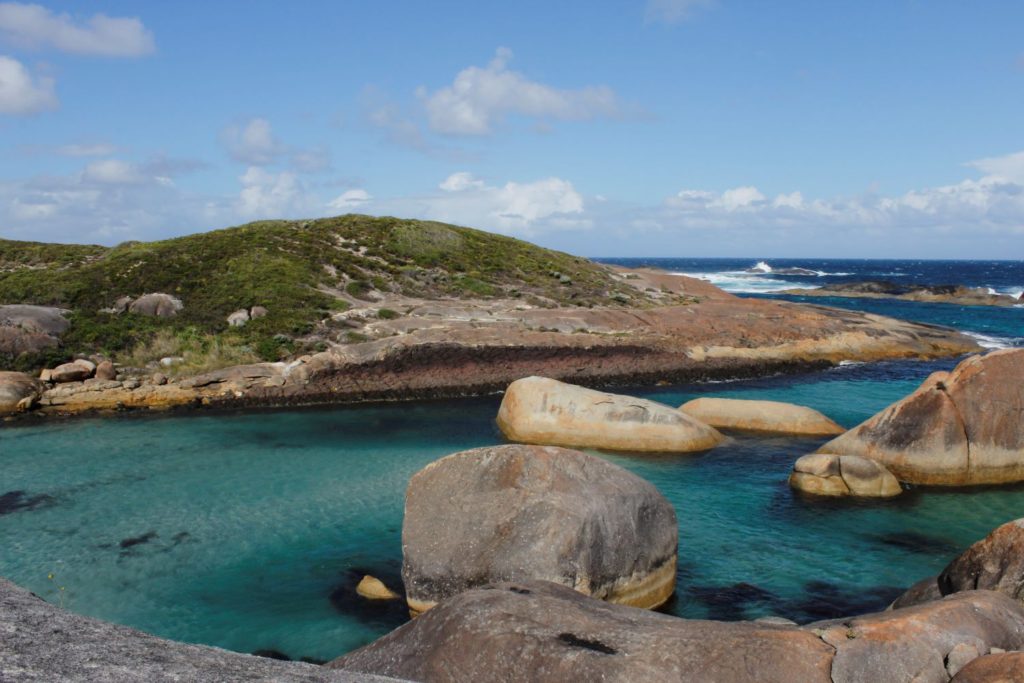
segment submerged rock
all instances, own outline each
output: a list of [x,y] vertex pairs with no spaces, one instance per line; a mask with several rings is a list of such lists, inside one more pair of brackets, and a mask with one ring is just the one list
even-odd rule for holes
[[789,478],[790,485],[797,490],[816,495],[840,497],[844,496],[885,498],[899,495],[902,491],[899,481],[883,466],[875,461],[857,456],[840,456],[820,453],[803,456],[795,462]]
[[808,407],[776,401],[748,400],[702,397],[683,404],[679,410],[713,427],[720,429],[732,429],[800,436],[826,436],[842,434],[845,429],[821,413]]
[[631,451],[664,452],[688,452],[710,449],[723,441],[724,437],[713,428],[671,407],[648,400],[597,391],[541,377],[529,377],[513,382],[506,391],[497,416],[497,422],[503,433],[511,440],[527,443]]
[[440,459],[414,475],[407,490],[403,528],[403,576],[409,608],[419,613],[462,591],[495,581],[542,579],[556,582],[600,599],[647,608],[659,606],[673,594],[676,571],[678,532],[675,510],[652,485],[629,472],[598,457],[563,448],[513,445],[473,449]]
[[543,581],[504,583],[464,592],[371,644],[326,665],[330,668],[356,672],[377,673],[439,683],[461,681],[530,681],[536,683],[575,681],[699,681],[709,683],[755,680],[767,683],[828,683],[833,649],[809,631],[749,622],[720,622],[688,620],[594,600],[563,586]]
[[29,409],[38,399],[42,393],[43,388],[40,381],[26,374],[18,372],[0,371],[0,416],[6,415]]
[[885,409],[860,425],[822,446],[818,453],[864,456],[882,463],[901,481],[918,484],[939,485],[990,484],[1024,481],[1024,349],[1006,349],[969,357],[949,373],[934,373],[912,394]]

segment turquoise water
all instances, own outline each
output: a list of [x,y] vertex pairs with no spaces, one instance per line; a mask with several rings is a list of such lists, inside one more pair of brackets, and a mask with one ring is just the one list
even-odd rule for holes
[[[432,460],[458,450],[503,441],[493,424],[498,398],[309,410],[70,421],[0,428],[0,496],[0,541],[0,574],[77,612],[133,626],[167,637],[248,652],[271,648],[294,658],[329,659],[382,635],[406,619],[400,605],[374,606],[353,597],[355,582],[367,571],[394,585],[399,581],[403,494],[409,476]],[[865,503],[806,501],[790,491],[785,481],[793,460],[819,446],[820,440],[741,437],[724,446],[700,455],[604,455],[652,482],[676,506],[680,524],[680,566],[677,596],[667,611],[684,616],[736,619],[775,613],[802,621],[882,608],[900,589],[941,569],[952,556],[999,524],[1024,514],[1024,490],[1017,488],[912,492],[892,501]],[[849,427],[909,392],[930,372],[953,364],[904,362],[844,367],[811,375],[652,390],[621,390],[676,404],[700,395],[782,399],[816,407]]]

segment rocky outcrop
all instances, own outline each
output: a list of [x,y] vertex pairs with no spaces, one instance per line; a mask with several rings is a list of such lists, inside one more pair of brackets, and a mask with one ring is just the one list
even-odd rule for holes
[[858,455],[882,462],[900,481],[914,484],[943,485],[991,484],[1024,481],[1024,349],[1007,349],[967,358],[950,373],[934,373],[913,394],[890,406],[855,428],[822,446],[818,452],[844,455]]
[[130,303],[127,310],[131,313],[163,318],[176,316],[179,311],[183,309],[183,304],[181,300],[168,294],[162,293],[150,293],[141,296]]
[[992,654],[976,658],[964,666],[952,679],[951,683],[1020,683],[1024,678],[1024,652],[1017,651]]
[[644,452],[688,452],[710,449],[725,439],[716,430],[693,418],[669,407],[652,401],[597,391],[541,377],[528,377],[513,382],[506,391],[497,416],[498,426],[509,439],[527,443]]
[[984,287],[968,287],[954,284],[936,285],[907,285],[897,284],[890,281],[858,281],[860,282],[836,283],[812,290],[806,289],[785,290],[786,294],[801,296],[864,298],[889,298],[920,302],[981,306],[1013,306],[1019,302],[1016,296],[995,293]]
[[980,589],[1000,592],[1024,604],[1024,517],[1002,525],[950,562],[938,576],[921,581],[896,600],[893,606],[898,608],[921,603],[958,592]]
[[37,380],[23,373],[17,372],[0,371],[0,416],[8,415],[12,413],[28,410],[38,399],[42,392],[42,384]]
[[408,604],[414,612],[422,612],[454,594],[494,581],[541,579],[558,582],[587,595],[613,602],[649,608],[662,604],[673,594],[676,572],[678,529],[674,509],[652,485],[625,470],[598,457],[561,448],[511,445],[473,449],[440,459],[414,475],[407,490],[403,528],[403,576]]
[[833,649],[810,632],[761,624],[685,620],[657,613],[597,601],[554,583],[534,581],[500,584],[463,593],[444,602],[417,619],[365,647],[328,664],[330,668],[358,672],[377,673],[437,683],[471,681],[528,681],[539,683],[573,681],[698,681],[708,683],[756,680],[764,683],[827,682]]
[[793,488],[809,494],[838,497],[862,497],[885,498],[896,496],[903,492],[897,479],[886,468],[875,461],[858,456],[839,456],[828,454],[812,454],[804,456],[797,460],[789,477],[789,483]]
[[61,335],[67,330],[70,324],[64,316],[69,312],[60,308],[18,304],[20,305],[0,305],[0,355],[18,356],[23,353],[33,353],[58,346]]
[[803,627],[821,635],[822,640],[836,647],[830,679],[835,683],[875,683],[882,681],[944,682],[970,660],[998,648],[1003,650],[1024,648],[1024,607],[1000,593],[979,590],[957,594],[944,599],[908,608],[847,619],[816,623]]
[[749,400],[702,397],[683,404],[679,410],[715,428],[801,436],[830,436],[842,434],[845,429],[818,411],[807,407],[777,401]]
[[395,680],[372,675],[331,670],[306,663],[281,661],[166,640],[125,627],[70,613],[46,602],[5,580],[0,579],[0,681],[128,682],[141,681],[160,683],[176,681],[279,681],[283,683],[330,682],[385,682]]
[[377,641],[330,663],[328,667],[441,682],[469,680],[528,681],[600,680],[605,681],[778,681],[788,683],[945,683],[955,669],[990,651],[1024,646],[1024,608],[1001,594],[976,590],[917,607],[798,627],[751,622],[721,622],[682,619],[595,601],[549,582],[503,583],[462,593]]

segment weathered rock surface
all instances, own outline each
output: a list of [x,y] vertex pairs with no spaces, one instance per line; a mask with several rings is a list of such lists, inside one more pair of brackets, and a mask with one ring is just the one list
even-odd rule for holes
[[749,400],[702,397],[683,404],[679,410],[713,427],[720,429],[731,429],[801,436],[826,436],[842,434],[845,429],[821,413],[811,408],[783,402],[758,400]]
[[971,545],[966,551],[950,562],[938,576],[923,580],[910,589],[893,604],[897,608],[922,602],[958,592],[978,589],[997,591],[1024,603],[1024,518],[1001,525],[984,538]]
[[83,364],[76,362],[71,362],[60,365],[50,371],[50,381],[57,383],[77,382],[87,379],[92,376],[92,370]]
[[33,353],[57,346],[61,335],[68,329],[70,323],[64,316],[68,311],[52,307],[16,304],[18,305],[0,305],[0,354],[18,355],[22,353]]
[[109,360],[103,360],[97,365],[95,373],[95,378],[102,380],[115,380],[117,373],[112,362]]
[[23,373],[17,372],[0,371],[0,416],[6,415],[28,409],[38,399],[42,392],[42,385],[38,380]]
[[492,587],[464,592],[371,644],[326,665],[331,668],[359,672],[373,672],[435,683],[472,681],[519,682],[605,681],[609,682],[666,681],[800,683],[828,683],[833,649],[809,631],[754,623],[687,620],[594,600],[562,586],[540,581],[497,584]]
[[980,590],[964,592],[921,605],[852,618],[813,624],[803,627],[820,634],[822,639],[836,648],[831,674],[832,683],[876,683],[880,681],[904,681],[945,683],[951,677],[946,665],[952,655],[958,666],[963,666],[972,649],[979,655],[988,653],[992,648],[1017,649],[1024,646],[1024,607],[1002,594]]
[[973,660],[961,669],[952,679],[952,683],[1019,683],[1024,680],[1024,652],[1017,651],[985,655]]
[[725,438],[713,428],[668,406],[644,399],[601,392],[541,377],[529,377],[513,382],[506,391],[497,416],[497,423],[504,434],[511,440],[528,443],[629,451],[664,452],[689,452],[709,449],[722,442]]
[[1024,481],[1024,349],[1007,349],[967,358],[950,373],[934,373],[914,393],[821,447],[818,452],[867,457],[881,462],[901,481],[918,484],[941,485],[990,484]]
[[660,605],[672,595],[675,584],[678,530],[674,509],[652,485],[629,472],[598,457],[561,448],[517,445],[476,448],[442,458],[414,475],[407,490],[403,528],[403,578],[409,607],[418,613],[459,592],[495,581],[541,579],[556,582],[603,600],[648,608]]
[[878,497],[882,498],[895,496],[902,493],[902,488],[896,478],[883,466],[875,461],[858,456],[840,456],[819,453],[804,456],[796,461],[788,481],[793,488],[811,494],[829,496]]
[[189,681],[382,682],[395,680],[372,675],[329,670],[323,667],[297,662],[287,662],[165,640],[125,627],[73,614],[50,604],[0,578],[0,681],[49,683],[54,681],[119,683]]
[[150,293],[139,297],[128,305],[128,312],[155,317],[174,317],[184,307],[181,300],[168,294],[162,293]]

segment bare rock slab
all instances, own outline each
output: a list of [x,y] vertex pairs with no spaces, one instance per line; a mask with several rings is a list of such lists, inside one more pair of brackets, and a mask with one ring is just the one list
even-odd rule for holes
[[409,609],[419,613],[460,592],[495,581],[549,580],[603,600],[648,608],[663,604],[674,592],[679,528],[673,507],[650,483],[596,456],[556,447],[510,445],[480,448],[451,455],[429,465],[412,477],[407,491],[403,529],[403,577]]
[[540,581],[502,584],[464,592],[371,644],[326,665],[331,668],[402,677],[435,683],[474,681],[556,683],[575,681],[635,682],[640,681],[700,681],[704,683],[755,681],[766,683],[828,683],[833,649],[809,631],[749,622],[715,622],[683,619],[591,599],[561,585]]
[[731,429],[764,433],[800,436],[832,436],[844,433],[844,428],[820,412],[808,407],[783,402],[702,397],[683,404],[679,410],[717,429]]
[[842,497],[888,498],[901,494],[903,490],[898,480],[882,465],[872,460],[858,456],[841,456],[817,453],[804,456],[796,461],[789,479],[790,485],[795,489],[815,495]]
[[1007,349],[969,357],[949,373],[934,373],[911,395],[895,403],[853,429],[822,446],[818,452],[844,455],[859,455],[881,462],[902,482],[927,485],[961,485],[1024,482],[1024,349]]
[[717,430],[671,407],[649,400],[597,391],[537,376],[517,380],[508,386],[498,413],[497,422],[503,433],[511,440],[526,443],[640,452],[690,452],[711,449],[725,439]]

